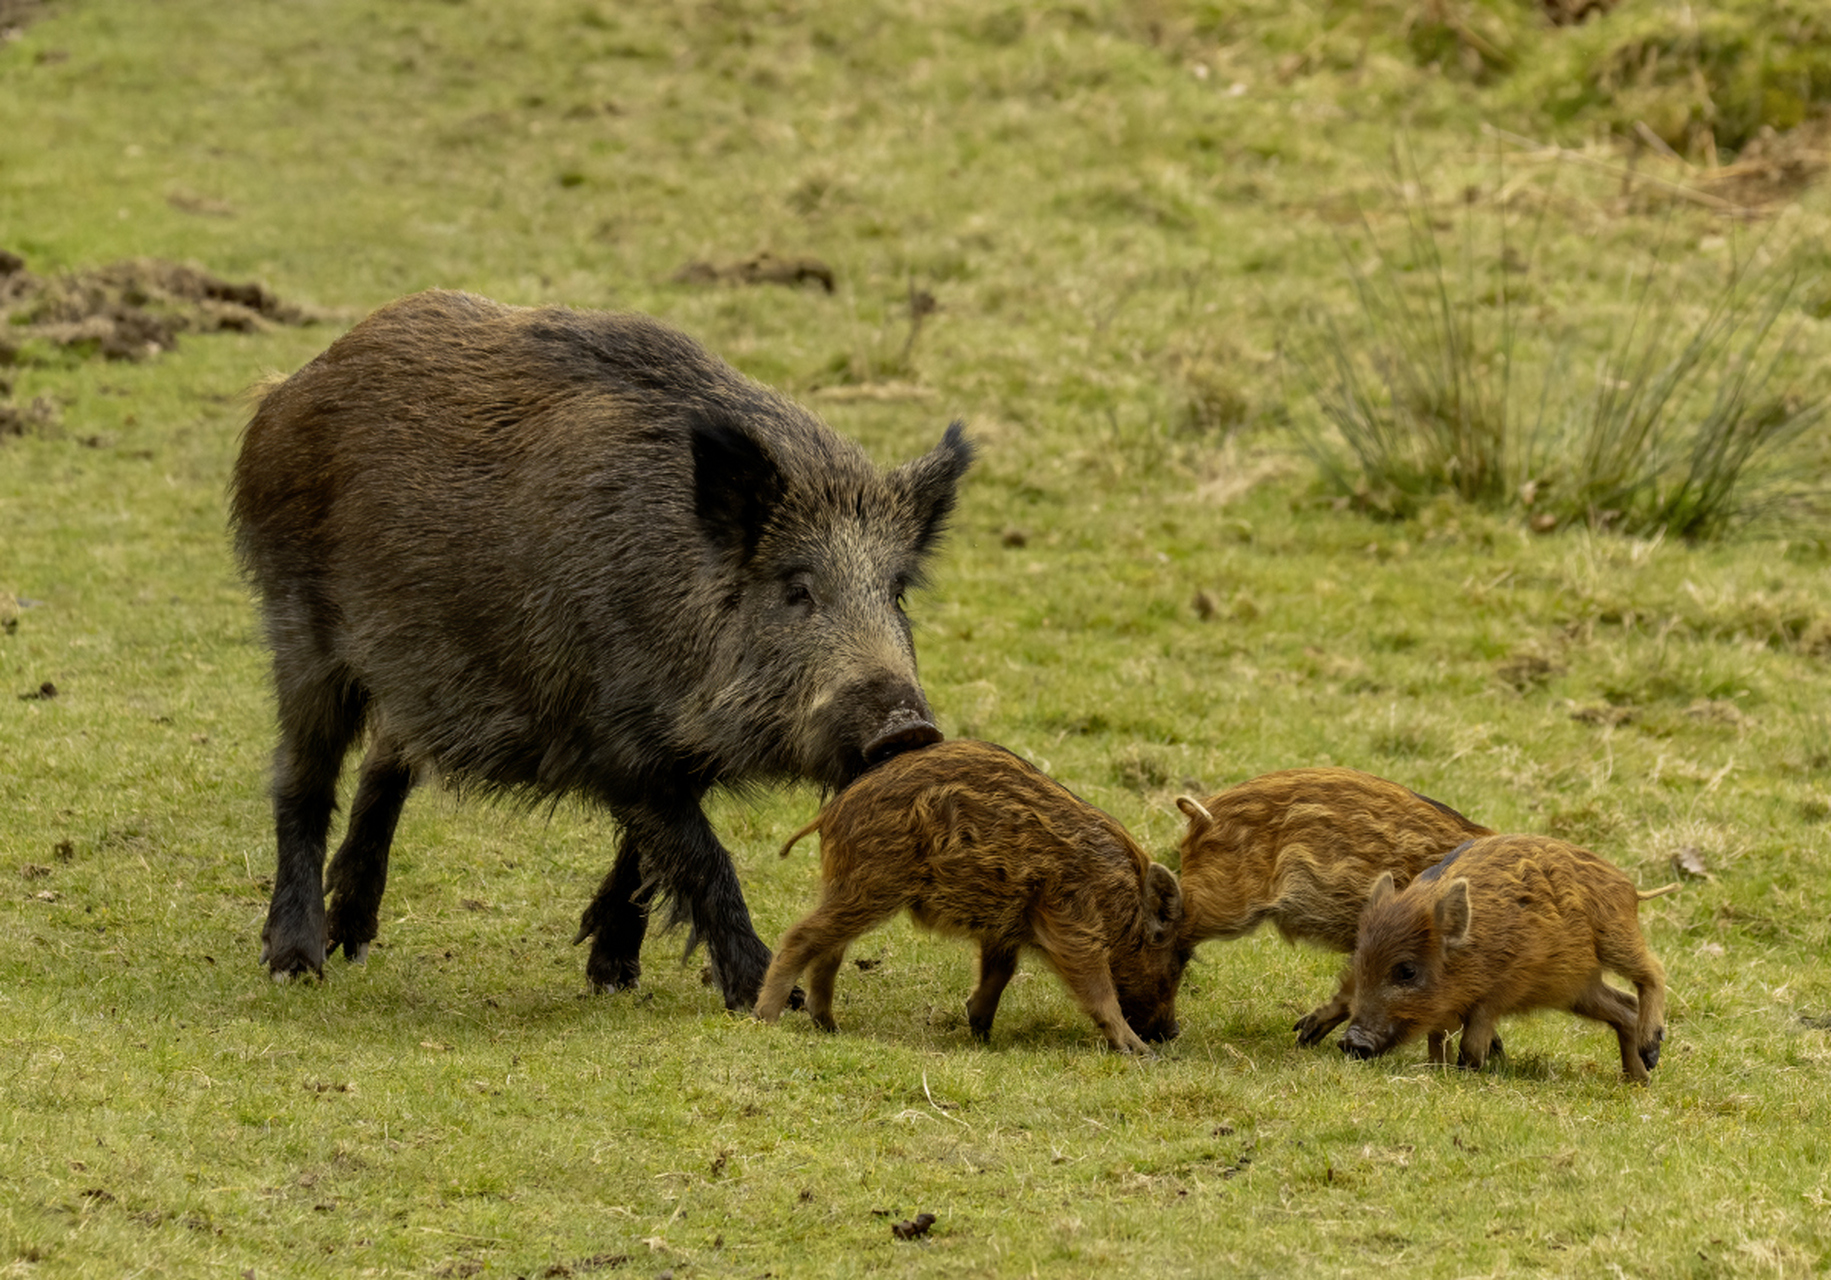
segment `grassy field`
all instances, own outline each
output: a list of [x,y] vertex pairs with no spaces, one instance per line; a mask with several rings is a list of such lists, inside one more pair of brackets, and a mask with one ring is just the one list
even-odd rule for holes
[[[1779,3],[1760,21],[1642,0],[1562,30],[1523,4],[1082,3],[1041,11],[982,1],[644,3],[51,1],[0,45],[0,245],[45,279],[145,256],[262,284],[315,321],[183,335],[155,359],[120,362],[17,321],[0,347],[0,725],[0,1276],[226,1275],[683,1276],[1360,1274],[1383,1264],[1431,1275],[1814,1276],[1831,1258],[1831,538],[1782,518],[1698,546],[1430,498],[1407,521],[1378,520],[1323,484],[1299,440],[1317,410],[1284,353],[1357,316],[1352,270],[1422,213],[1446,247],[1518,216],[1543,227],[1517,277],[1526,325],[1545,332],[1623,317],[1624,274],[1657,258],[1678,326],[1706,310],[1737,262],[1796,269],[1797,379],[1822,388],[1831,346],[1831,216],[1815,9]],[[1430,1069],[1420,1046],[1368,1064],[1294,1046],[1290,1024],[1331,990],[1336,960],[1262,936],[1199,951],[1182,991],[1182,1037],[1149,1062],[1116,1056],[1039,964],[1011,985],[988,1049],[965,1026],[972,951],[897,923],[861,941],[839,982],[839,1034],[727,1015],[674,934],[651,937],[639,993],[588,996],[572,934],[613,848],[609,819],[569,804],[535,814],[426,789],[407,808],[372,959],[281,988],[256,963],[272,868],[266,656],[225,535],[225,482],[253,382],[303,364],[372,306],[427,286],[660,315],[811,406],[886,463],[918,453],[957,415],[983,446],[933,586],[915,605],[924,682],[947,731],[1006,743],[1117,816],[1168,861],[1183,827],[1172,798],[1296,764],[1342,763],[1399,779],[1499,829],[1548,832],[1595,848],[1646,887],[1683,880],[1640,918],[1672,981],[1666,1055],[1647,1090],[1624,1086],[1608,1029],[1554,1013],[1504,1026],[1509,1060],[1480,1076]],[[774,856],[818,801],[808,789],[714,803],[762,935],[772,940],[813,902],[812,845]],[[820,260],[836,287],[702,281],[762,254]],[[1831,450],[1822,424],[1774,463],[1794,481],[1822,482]],[[891,1226],[926,1211],[933,1229],[904,1241]]]

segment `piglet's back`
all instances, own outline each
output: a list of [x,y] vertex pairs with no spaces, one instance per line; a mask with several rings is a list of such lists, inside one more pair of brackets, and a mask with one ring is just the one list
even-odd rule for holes
[[1118,822],[1005,748],[973,740],[953,740],[895,756],[877,766],[831,801],[813,822],[789,841],[817,831],[822,839],[822,857],[829,876],[853,862],[890,856],[901,860],[917,854],[940,874],[975,869],[1014,871],[1046,848],[1141,880],[1151,860]]

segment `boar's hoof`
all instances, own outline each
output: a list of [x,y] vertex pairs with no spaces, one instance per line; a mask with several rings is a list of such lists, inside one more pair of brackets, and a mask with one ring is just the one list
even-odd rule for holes
[[594,953],[587,964],[587,978],[593,990],[608,994],[637,987],[641,971],[640,960],[636,957],[605,957]]
[[295,944],[281,947],[264,947],[261,959],[267,965],[274,980],[283,983],[294,977],[323,977],[324,953],[322,945],[316,948]]
[[1661,1049],[1661,1043],[1664,1037],[1664,1028],[1656,1029],[1652,1042],[1639,1048],[1638,1055],[1643,1065],[1650,1071],[1656,1067],[1660,1059]]
[[865,745],[862,753],[868,765],[876,765],[893,756],[909,750],[931,745],[941,741],[944,736],[933,723],[923,718],[913,717],[907,720],[893,722],[877,737]]

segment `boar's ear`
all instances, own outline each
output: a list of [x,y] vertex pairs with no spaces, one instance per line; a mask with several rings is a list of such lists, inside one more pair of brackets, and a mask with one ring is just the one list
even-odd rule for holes
[[1467,878],[1459,877],[1450,883],[1438,899],[1434,911],[1435,921],[1444,946],[1451,949],[1468,942],[1471,916]]
[[1183,901],[1179,883],[1174,873],[1161,863],[1153,862],[1148,869],[1144,882],[1144,903],[1146,918],[1146,932],[1151,945],[1162,945],[1175,936],[1183,916]]
[[1364,910],[1375,908],[1395,895],[1395,882],[1391,871],[1383,871],[1373,885],[1368,897]]
[[714,413],[700,413],[690,426],[694,471],[695,513],[707,536],[716,545],[747,561],[754,553],[769,520],[781,498],[784,486],[780,470],[761,444],[734,419]]
[[957,482],[969,467],[975,455],[975,447],[964,435],[964,423],[957,420],[949,426],[940,443],[927,454],[896,469],[889,478],[893,486],[901,490],[907,503],[907,510],[915,525],[915,551],[918,557],[927,555],[944,529],[955,505]]

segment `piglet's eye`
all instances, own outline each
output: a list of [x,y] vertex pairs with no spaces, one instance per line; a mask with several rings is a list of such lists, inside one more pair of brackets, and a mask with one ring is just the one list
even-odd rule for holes
[[1417,978],[1417,968],[1412,962],[1402,962],[1395,966],[1392,972],[1393,979],[1397,982],[1404,984],[1409,984],[1415,982]]

